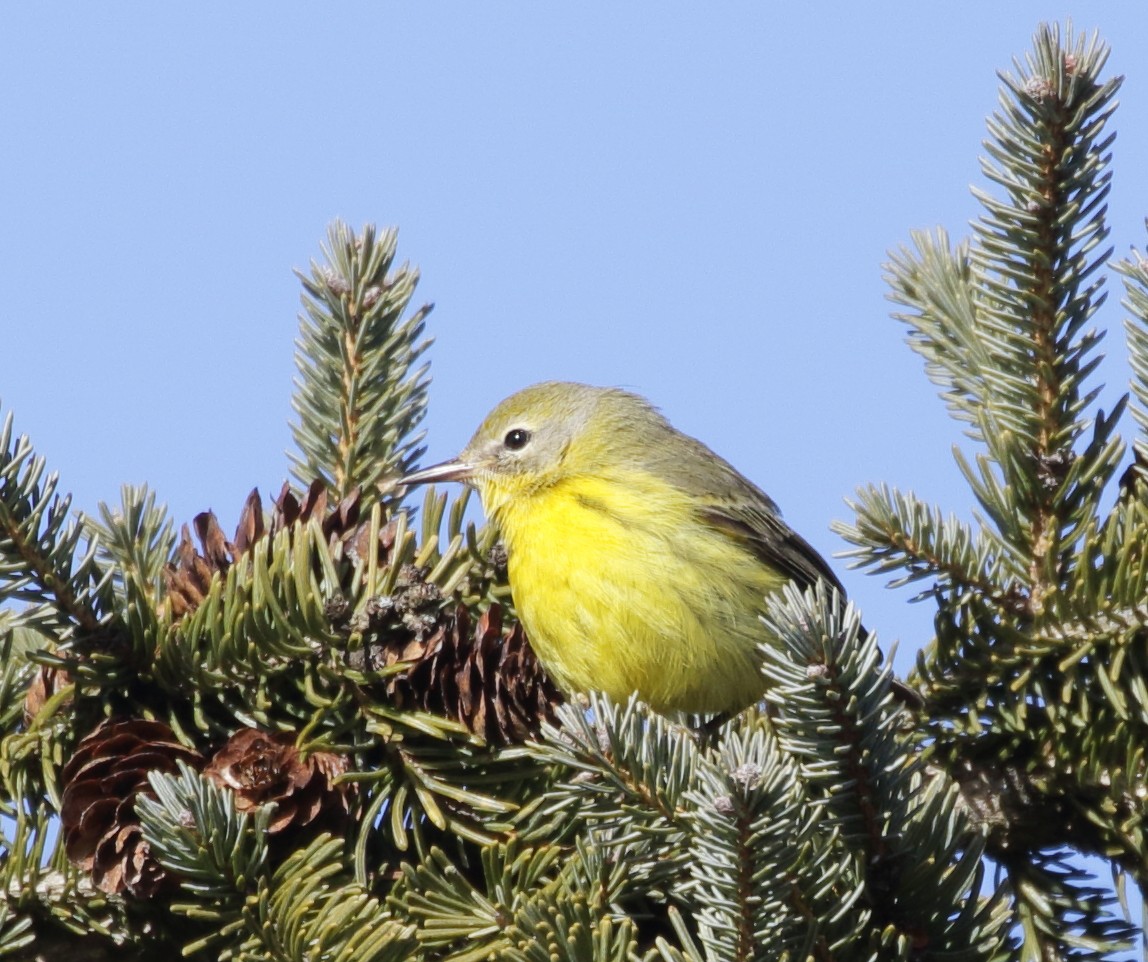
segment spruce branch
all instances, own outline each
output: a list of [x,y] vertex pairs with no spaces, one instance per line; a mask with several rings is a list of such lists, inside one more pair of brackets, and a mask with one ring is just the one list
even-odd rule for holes
[[198,897],[193,906],[184,906],[201,919],[206,915],[205,899],[220,903],[220,918],[224,920],[234,915],[241,898],[264,872],[267,860],[266,834],[271,813],[268,806],[252,815],[236,810],[233,793],[214,784],[180,760],[176,774],[155,771],[149,774],[149,781],[155,796],[141,795],[135,803],[144,837],[154,858],[179,881],[185,891]]
[[334,592],[329,580],[331,562],[327,541],[317,521],[295,528],[284,529],[257,550],[239,555],[223,577],[214,577],[203,603],[164,632],[153,669],[155,680],[169,692],[187,691],[200,707],[204,698],[215,698],[225,680],[229,685],[236,716],[255,727],[273,720],[267,711],[275,704],[273,679],[315,670],[316,654],[337,639],[323,603]]
[[686,841],[693,830],[686,793],[696,786],[699,751],[693,731],[648,709],[633,696],[623,707],[599,693],[590,693],[589,712],[572,703],[558,708],[559,726],[544,725],[542,742],[529,748],[533,757],[564,772],[546,794],[525,809],[519,820],[527,839],[540,829],[550,832],[555,819],[568,826],[579,825],[598,845],[628,861],[631,883],[650,891],[671,894],[681,882],[690,856]]
[[831,952],[819,918],[847,908],[860,892],[850,884],[851,859],[844,856],[834,832],[825,832],[821,820],[824,810],[810,805],[796,761],[781,751],[765,716],[759,716],[745,725],[727,727],[717,751],[707,755],[699,766],[695,787],[688,794],[694,826],[691,848],[692,899],[700,906],[695,922],[708,959],[738,962],[779,958],[787,951],[805,950],[815,958],[828,958]]
[[[839,529],[855,544],[854,559],[872,570],[899,575],[898,583],[928,580],[937,606],[935,639],[917,663],[927,694],[927,751],[960,785],[962,803],[1012,884],[1012,909],[1022,958],[1091,958],[1118,950],[1126,936],[1086,878],[1060,864],[1065,849],[1098,855],[1143,883],[1148,876],[1142,821],[1148,693],[1144,686],[1147,507],[1142,436],[1114,507],[1104,505],[1125,450],[1117,429],[1127,399],[1108,413],[1096,410],[1100,333],[1088,327],[1102,303],[1111,135],[1107,130],[1121,78],[1101,78],[1108,48],[1097,39],[1042,25],[1029,55],[1002,78],[1000,108],[991,120],[983,170],[995,191],[973,190],[983,208],[971,241],[954,247],[943,233],[914,235],[915,250],[894,254],[888,270],[893,299],[906,310],[898,315],[950,408],[982,450],[971,458],[956,450],[957,463],[982,511],[976,527],[943,520],[943,512],[882,486],[861,492],[854,526]],[[1144,264],[1138,259],[1117,266],[1126,276],[1130,352],[1133,356],[1132,413],[1144,433],[1146,384],[1137,352],[1146,353]]]
[[[398,234],[393,228],[378,235],[370,224],[358,235],[338,220],[329,227],[324,264],[312,262],[309,277],[297,271],[304,288],[296,362],[299,371],[292,404],[299,418],[292,431],[299,450],[291,455],[295,476],[304,486],[320,476],[339,501],[356,489],[370,492],[409,471],[423,451],[418,426],[425,415],[429,365],[415,366],[431,341],[422,339],[429,303],[405,318],[419,275],[407,265],[394,266]],[[388,506],[395,500],[388,487],[383,493]]]
[[854,524],[834,523],[834,530],[858,546],[843,555],[876,573],[900,572],[888,585],[895,588],[931,577],[943,585],[975,590],[1005,606],[1008,596],[999,588],[1022,578],[1024,573],[1014,565],[1011,553],[995,539],[993,531],[983,524],[977,532],[953,516],[944,518],[938,508],[928,505],[910,493],[883,485],[858,490],[856,501],[847,502],[857,515]]
[[1100,336],[1093,332],[1077,336],[1103,301],[1099,280],[1088,280],[1111,253],[1095,251],[1109,233],[1104,219],[1111,175],[1107,168],[1112,137],[1103,129],[1113,110],[1120,79],[1098,81],[1109,51],[1096,35],[1074,39],[1068,29],[1062,43],[1059,28],[1042,25],[1024,64],[1014,60],[1015,74],[1002,74],[1001,109],[989,122],[990,139],[981,169],[1008,197],[1002,201],[974,188],[986,211],[973,226],[977,238],[969,254],[984,328],[997,371],[1020,374],[1035,370],[1036,379],[1009,379],[1000,393],[1015,416],[1024,446],[1046,456],[1068,447],[1084,428],[1078,415],[1092,397],[1079,391],[1096,360],[1087,360]]
[[[1091,424],[1086,414],[1099,389],[1085,386],[1099,359],[1095,352],[1101,334],[1083,329],[1103,301],[1102,278],[1093,277],[1110,252],[1097,250],[1107,235],[1104,201],[1108,192],[1111,136],[1105,133],[1120,80],[1099,80],[1108,50],[1095,36],[1088,40],[1042,25],[1026,62],[1015,64],[1015,74],[1003,74],[1000,110],[990,121],[984,172],[1005,193],[1003,199],[975,190],[985,211],[974,225],[974,242],[952,250],[945,235],[915,235],[916,251],[895,254],[888,268],[893,300],[909,310],[896,316],[910,326],[909,343],[926,358],[926,369],[957,416],[970,424],[972,437],[986,446],[988,457],[960,464],[981,503],[1025,572],[1027,603],[1035,618],[1042,616],[1063,580],[1068,557],[1089,515],[1097,513],[1103,487],[1120,460],[1120,446],[1109,442],[1113,419],[1098,419],[1093,451],[1078,452],[1075,445]],[[1074,467],[1085,456],[1089,469]]]
[[1148,483],[1148,389],[1148,256],[1134,249],[1130,256],[1114,265],[1115,269],[1124,276],[1125,296],[1122,303],[1130,313],[1125,325],[1132,377],[1131,388],[1135,401],[1132,407],[1132,415],[1140,431],[1134,442],[1137,463],[1131,468],[1127,481],[1129,488],[1136,477]]
[[[6,921],[0,937],[13,958],[47,959],[61,957],[65,946],[78,958],[101,962],[111,958],[115,940],[122,942],[128,931],[115,907],[64,859],[57,804],[43,798],[20,751],[13,751],[13,735],[0,742],[0,762],[6,798],[19,800],[13,808],[5,804],[4,818],[0,820],[0,847],[5,855],[0,864],[0,911]],[[129,959],[142,958],[130,952]]]
[[631,884],[626,878],[626,863],[609,858],[601,848],[580,838],[569,851],[553,843],[534,850],[513,842],[486,847],[481,854],[481,879],[471,880],[439,850],[417,867],[404,866],[405,887],[394,906],[420,920],[419,941],[445,962],[477,962],[482,959],[544,960],[634,960],[639,928],[617,903]]
[[357,877],[364,880],[376,873],[378,858],[394,859],[412,850],[425,854],[448,839],[462,839],[479,845],[490,844],[499,836],[499,820],[518,808],[517,799],[537,783],[539,770],[513,753],[492,750],[464,729],[428,713],[408,712],[401,726],[391,712],[369,710],[365,729],[377,738],[372,770],[352,773],[347,777],[360,785],[366,795],[355,859]]
[[132,582],[138,591],[144,591],[152,600],[153,606],[157,603],[163,568],[170,558],[175,544],[173,524],[164,505],[156,503],[156,495],[145,486],[124,485],[121,491],[121,504],[117,509],[102,502],[99,506],[100,520],[85,516],[83,520],[99,545],[99,555],[106,568],[114,569],[117,586],[122,592],[126,583]]
[[581,893],[562,894],[552,901],[528,903],[517,915],[510,929],[513,944],[501,956],[509,962],[632,962],[636,948],[635,925],[630,918],[616,919],[608,914],[601,913],[589,898]]
[[[770,945],[777,951],[791,943],[760,937],[785,932],[794,913],[776,911],[777,904],[791,904],[795,888],[806,894],[827,890],[825,858],[809,856],[815,814],[802,805],[801,782],[792,763],[778,754],[764,717],[751,712],[724,726],[719,745],[701,748],[693,731],[652,712],[634,699],[620,707],[601,694],[590,694],[589,712],[570,705],[560,711],[561,728],[546,726],[541,741],[524,749],[555,767],[556,779],[546,792],[527,806],[519,820],[524,838],[545,841],[575,828],[577,853],[561,877],[569,880],[569,867],[593,864],[581,852],[599,853],[603,882],[592,883],[596,871],[584,872],[574,891],[599,888],[608,893],[607,902],[637,918],[661,919],[676,905],[689,910],[714,958],[755,958]],[[639,942],[648,948],[666,932],[664,922],[638,928]],[[697,915],[700,906],[713,906],[711,914]]]
[[1025,962],[1043,962],[1047,959],[1070,959],[1074,962],[1105,962],[1116,953],[1133,951],[1135,939],[1135,929],[1119,916],[1115,894],[1093,884],[1090,876],[1065,858],[1067,853],[1053,851],[1033,860],[1025,859],[1009,865],[1011,884],[1015,887],[1017,902],[1017,918],[1023,937],[1021,949],[1017,957]]
[[[795,760],[812,804],[822,810],[824,830],[833,832],[836,860],[822,856],[827,869],[809,893],[825,893],[831,881],[835,899],[854,910],[840,929],[828,923],[841,920],[824,910],[813,913],[825,929],[819,935],[834,958],[865,958],[880,950],[882,958],[910,958],[923,951],[940,953],[976,945],[975,958],[992,958],[1001,950],[1006,918],[998,905],[990,903],[978,912],[981,842],[958,806],[956,792],[943,773],[924,769],[915,739],[903,730],[903,711],[892,699],[890,669],[882,665],[875,635],[862,633],[858,614],[822,582],[804,593],[789,585],[766,612],[764,621],[779,644],[761,647],[768,684],[765,695],[780,748]],[[920,886],[948,890],[961,910],[958,916],[937,912],[937,903],[920,897]]]
[[[42,636],[23,627],[11,627],[10,623],[15,620],[8,612],[0,611],[0,739],[14,734],[24,725],[25,697],[35,669],[29,658],[30,653],[36,650],[43,642]],[[0,797],[0,811],[6,801]]]
[[0,903],[0,958],[11,957],[32,944],[35,940],[35,934],[32,930],[34,921],[27,915],[22,916],[17,914],[5,903]]
[[116,607],[133,651],[132,662],[137,665],[147,664],[161,640],[160,610],[162,570],[170,557],[175,543],[173,527],[165,506],[156,504],[155,494],[144,487],[125,485],[121,491],[121,505],[117,510],[102,502],[99,507],[100,521],[83,515],[81,520],[93,543],[99,546],[98,556],[106,571],[111,572],[117,600]]
[[9,412],[0,428],[0,600],[23,601],[30,605],[19,613],[20,622],[62,641],[78,633],[95,636],[113,616],[110,596],[111,572],[102,569],[97,560],[97,545],[90,541],[84,545],[84,527],[70,517],[71,496],[58,494],[58,476],[54,473],[45,474],[45,459],[35,454],[27,436],[13,436],[13,415]]
[[845,836],[866,846],[868,857],[884,856],[886,841],[880,813],[897,800],[880,795],[897,780],[886,783],[886,775],[908,763],[911,754],[897,737],[899,720],[890,695],[890,668],[880,669],[881,656],[874,634],[862,635],[859,615],[851,605],[842,605],[836,593],[821,583],[804,595],[790,585],[764,615],[765,625],[780,644],[762,645],[763,669],[769,682],[764,698],[775,710],[775,728],[783,747],[803,763],[804,776],[827,787],[826,803]]
[[[73,698],[73,684],[60,678],[58,671],[38,665],[33,659],[42,658],[47,638],[25,627],[4,628],[4,612],[0,612],[0,815],[15,819],[17,831],[30,819],[37,833],[59,809],[58,773],[72,721],[68,708]],[[10,869],[18,859],[11,859],[7,865]],[[5,847],[10,853],[19,846]]]
[[933,234],[919,231],[911,234],[914,248],[892,253],[886,268],[886,281],[892,289],[890,299],[909,309],[910,313],[893,315],[908,325],[907,343],[925,359],[926,375],[942,389],[942,396],[955,418],[968,423],[969,437],[982,441],[1003,428],[993,407],[987,404],[977,404],[984,394],[982,386],[992,365],[988,351],[976,336],[978,318],[970,267],[967,241],[954,249],[946,231],[939,229]]
[[334,962],[398,962],[409,959],[416,949],[412,927],[400,924],[361,886],[347,878],[340,840],[324,835],[289,855],[270,879],[263,881],[256,896],[248,901],[242,913],[248,936],[232,957],[238,962],[305,962],[314,958]]
[[486,846],[481,853],[481,879],[476,885],[438,848],[433,848],[419,865],[403,864],[404,884],[391,899],[398,911],[419,922],[418,936],[420,944],[451,962],[475,962],[506,950],[511,943],[505,928],[524,900],[539,889],[553,883],[564,850],[557,846],[545,846],[534,850],[513,841]]

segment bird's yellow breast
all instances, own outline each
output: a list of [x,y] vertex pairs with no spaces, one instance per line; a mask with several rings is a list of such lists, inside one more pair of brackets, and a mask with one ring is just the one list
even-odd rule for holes
[[784,581],[727,534],[704,523],[689,496],[649,474],[572,476],[535,489],[510,487],[500,478],[480,485],[485,507],[499,526],[508,549],[511,588],[520,619],[541,660],[562,687],[576,691],[598,689],[621,701],[635,691],[657,711],[715,712],[740,709],[757,698],[765,687],[754,647],[765,639],[759,616],[766,595]]

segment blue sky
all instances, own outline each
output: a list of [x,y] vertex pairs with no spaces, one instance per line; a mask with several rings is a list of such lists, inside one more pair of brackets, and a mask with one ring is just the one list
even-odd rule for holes
[[[330,218],[400,226],[400,256],[422,267],[421,298],[434,301],[429,459],[452,455],[496,399],[546,377],[625,385],[652,397],[679,427],[704,439],[773,495],[790,521],[827,555],[844,547],[827,525],[849,515],[842,500],[862,483],[887,480],[964,514],[970,504],[949,452],[959,435],[890,315],[880,265],[914,228],[942,224],[960,236],[978,208],[969,194],[1000,69],[1026,50],[1041,18],[1098,28],[1114,46],[1109,71],[1128,75],[1117,120],[1110,237],[1119,254],[1145,240],[1148,189],[1148,20],[1136,4],[965,4],[885,4],[870,10],[800,4],[212,4],[12,5],[0,41],[0,105],[7,147],[0,153],[1,399],[86,510],[117,497],[121,481],[149,482],[181,521],[210,506],[229,524],[252,485],[274,491],[286,475],[298,285],[290,270],[316,255]],[[858,572],[841,573],[879,635],[911,651],[931,634],[931,612]],[[1099,320],[1110,327],[1107,406],[1128,378],[1116,296]]]

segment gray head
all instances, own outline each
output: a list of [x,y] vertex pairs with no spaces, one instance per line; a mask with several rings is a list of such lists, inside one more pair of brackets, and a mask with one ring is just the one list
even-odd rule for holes
[[484,420],[457,459],[416,472],[402,480],[408,484],[442,480],[457,480],[472,483],[481,490],[490,483],[536,486],[544,484],[563,473],[589,471],[615,463],[620,458],[637,456],[634,445],[647,445],[657,434],[673,430],[645,398],[616,388],[605,388],[570,382],[544,382],[523,389],[500,402]]

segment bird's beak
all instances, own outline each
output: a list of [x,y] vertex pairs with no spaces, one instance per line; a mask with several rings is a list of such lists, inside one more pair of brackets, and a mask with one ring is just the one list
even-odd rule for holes
[[475,466],[465,461],[456,458],[448,461],[412,472],[399,480],[398,484],[409,486],[442,481],[459,481],[466,482],[472,477],[475,471]]

